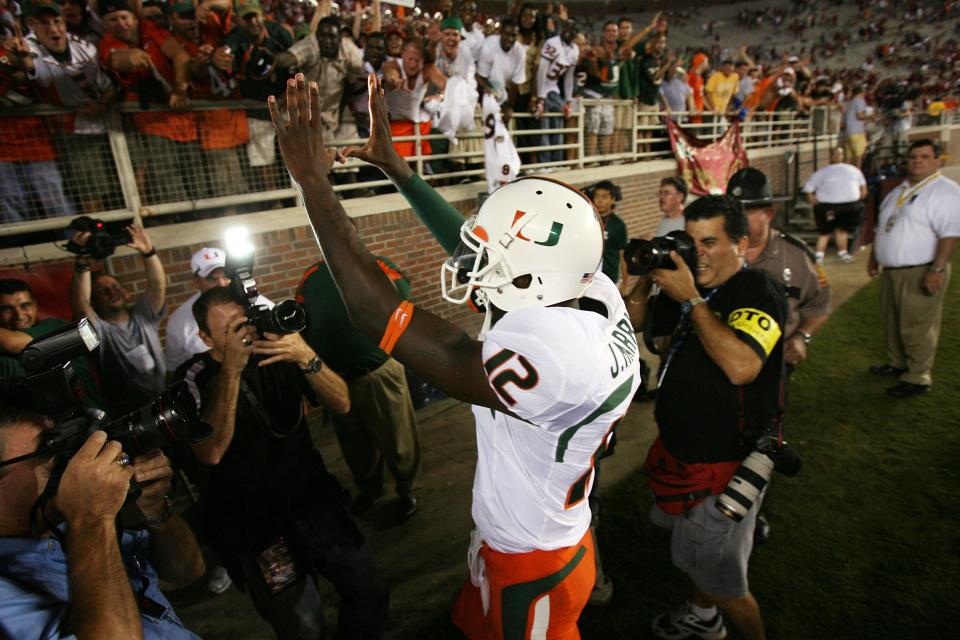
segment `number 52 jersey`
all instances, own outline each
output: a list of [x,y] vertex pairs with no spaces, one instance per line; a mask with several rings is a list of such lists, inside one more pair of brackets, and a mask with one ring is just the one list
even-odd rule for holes
[[599,271],[584,296],[600,302],[606,309],[606,318],[598,312],[561,307],[531,308],[509,312],[487,332],[483,348],[483,362],[491,386],[512,415],[474,405],[477,432],[478,461],[474,483],[472,515],[479,533],[494,550],[510,553],[558,549],[578,543],[590,525],[591,515],[587,499],[594,480],[594,463],[601,457],[615,427],[627,410],[640,381],[637,342],[617,287]]

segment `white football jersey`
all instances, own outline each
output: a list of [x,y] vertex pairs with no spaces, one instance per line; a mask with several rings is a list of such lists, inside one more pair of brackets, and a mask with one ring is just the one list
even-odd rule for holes
[[482,105],[482,117],[484,136],[484,153],[485,169],[488,185],[488,194],[500,187],[516,179],[521,166],[521,160],[512,140],[512,136],[502,120],[500,106],[495,98],[489,94],[484,94]]
[[509,312],[486,333],[482,356],[491,386],[514,416],[474,405],[478,445],[478,461],[474,484],[472,514],[479,534],[494,550],[510,553],[557,549],[577,544],[589,528],[591,514],[587,499],[594,480],[594,463],[602,454],[617,423],[627,411],[640,381],[637,341],[621,297],[613,281],[598,271],[585,296],[599,301],[607,308],[607,317],[591,311],[560,307],[532,308]]

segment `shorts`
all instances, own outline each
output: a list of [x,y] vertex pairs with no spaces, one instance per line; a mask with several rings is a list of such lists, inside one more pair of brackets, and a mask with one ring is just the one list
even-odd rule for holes
[[255,167],[272,166],[276,161],[276,151],[275,147],[276,133],[273,123],[268,120],[262,120],[250,117],[248,123],[250,138],[247,147],[250,166]]
[[758,499],[740,522],[736,522],[723,514],[716,507],[717,496],[711,496],[682,515],[669,515],[655,505],[651,508],[650,519],[656,525],[671,530],[671,554],[674,565],[687,574],[698,589],[706,594],[722,598],[738,598],[746,596],[749,591],[747,573],[749,558],[752,551],[756,518],[763,498]]
[[578,544],[550,551],[537,550],[524,553],[500,553],[483,544],[480,548],[490,589],[489,609],[484,613],[480,589],[468,579],[454,604],[453,621],[471,640],[506,640],[540,638],[551,640],[574,640],[580,637],[576,622],[588,600],[596,579],[594,539],[589,528]]
[[587,107],[585,129],[587,133],[602,135],[612,135],[614,130],[615,121],[614,112],[614,106],[609,104],[604,104],[600,105],[594,105]]
[[660,124],[660,116],[653,113],[642,113],[645,112],[652,112],[659,111],[660,109],[659,105],[652,105],[641,103],[637,104],[637,110],[639,114],[637,124],[641,126],[654,126]]
[[624,129],[630,130],[634,127],[633,118],[633,110],[631,106],[619,104],[614,106],[615,128],[619,130]]
[[[415,131],[413,122],[406,120],[392,120],[390,123],[392,139],[403,136],[413,136]],[[407,141],[394,141],[393,145],[398,154],[404,158],[416,155],[415,151],[416,141],[411,140]],[[426,156],[432,153],[431,143],[428,139],[421,141],[421,155]],[[429,121],[419,123],[420,134],[424,136],[430,135],[431,129],[431,123]]]
[[857,158],[857,159],[861,158],[866,150],[867,144],[866,135],[863,133],[857,133],[855,134],[846,134],[843,145],[848,159]]
[[859,225],[864,206],[861,201],[842,203],[817,203],[814,207],[814,215],[818,233],[825,235],[830,233],[837,229],[842,229],[852,234]]

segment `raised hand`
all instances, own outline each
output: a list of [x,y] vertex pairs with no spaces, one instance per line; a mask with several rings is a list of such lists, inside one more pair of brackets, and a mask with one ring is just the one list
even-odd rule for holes
[[286,98],[287,113],[286,122],[283,121],[274,95],[268,98],[268,106],[273,123],[277,131],[281,151],[286,165],[293,179],[301,186],[317,180],[326,180],[336,157],[336,151],[326,148],[323,136],[323,124],[320,116],[319,101],[319,90],[316,82],[311,82],[308,86],[302,73],[298,73],[295,78],[287,81]]
[[142,254],[146,254],[153,250],[154,246],[152,241],[143,228],[137,225],[127,225],[126,230],[131,234],[131,241],[126,246],[137,251]]
[[341,153],[343,160],[352,157],[362,160],[380,168],[390,177],[396,181],[404,178],[404,174],[411,170],[393,146],[389,118],[384,98],[384,90],[380,79],[374,74],[369,74],[368,79],[368,101],[370,117],[370,135],[366,142],[363,146],[351,146],[344,149]]

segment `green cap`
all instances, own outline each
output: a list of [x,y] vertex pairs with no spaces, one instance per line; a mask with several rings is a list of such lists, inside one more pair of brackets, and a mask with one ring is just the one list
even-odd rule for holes
[[172,9],[173,13],[180,14],[191,12],[195,12],[196,6],[191,2],[177,2],[172,5]]
[[459,17],[451,16],[444,19],[441,24],[441,30],[454,29],[461,31],[464,27],[462,20]]
[[242,17],[251,13],[257,13],[262,15],[263,13],[259,0],[236,0],[234,6],[234,12],[237,16]]
[[37,17],[44,12],[50,12],[58,16],[62,16],[62,11],[58,2],[54,0],[30,0],[22,6],[23,14],[27,17]]

